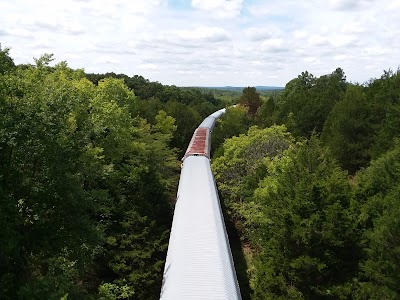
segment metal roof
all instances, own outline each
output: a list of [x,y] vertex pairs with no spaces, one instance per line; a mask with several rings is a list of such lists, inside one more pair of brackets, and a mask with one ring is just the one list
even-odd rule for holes
[[160,299],[167,300],[214,299],[234,300],[241,298],[233,262],[214,179],[211,171],[209,159],[201,156],[189,156],[184,161],[179,186],[167,257],[164,273],[163,285]]
[[205,118],[201,124],[200,123],[199,128],[209,128],[212,132],[212,130],[214,127],[216,122],[216,118],[211,116],[210,116],[206,118]]
[[216,120],[224,113],[226,109],[221,109],[205,119],[195,132],[183,159],[182,168],[168,250],[164,272],[162,289],[160,299],[165,300],[217,299],[224,300],[237,300],[241,298],[229,244],[215,182],[211,171],[209,158],[210,152],[210,136]]
[[225,107],[224,109],[221,109],[217,111],[210,115],[212,117],[217,118],[222,117],[220,116],[226,112],[226,111]]
[[211,132],[212,131],[215,125],[216,121],[220,116],[226,112],[226,109],[222,109],[215,112],[203,120],[203,121],[199,126],[199,128],[209,128]]
[[207,128],[197,128],[194,133],[190,143],[185,154],[185,158],[186,157],[190,155],[200,155],[209,157],[210,152],[209,151],[209,129]]

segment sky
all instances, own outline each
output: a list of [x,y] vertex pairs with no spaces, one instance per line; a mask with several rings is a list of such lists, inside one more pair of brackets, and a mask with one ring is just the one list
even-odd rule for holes
[[152,81],[181,86],[254,86],[259,85],[282,86],[306,70],[316,76],[328,74],[340,67],[344,70],[348,81],[362,83],[381,76],[384,70],[397,70],[400,65],[400,0],[178,0],[0,0],[0,42],[3,47],[11,47],[10,54],[16,63],[33,63],[33,57],[39,58],[43,53],[54,53],[55,62],[66,61],[71,68],[83,68],[90,73],[103,73],[108,72],[123,73],[129,76],[140,75]]

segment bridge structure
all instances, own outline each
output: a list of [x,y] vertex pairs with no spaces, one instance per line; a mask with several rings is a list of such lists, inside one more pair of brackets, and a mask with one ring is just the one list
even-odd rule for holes
[[210,165],[211,134],[218,118],[226,112],[224,108],[207,117],[195,131],[183,159],[182,167],[167,255],[164,271],[160,300],[218,299],[223,300],[236,300],[241,299],[239,287],[217,190]]

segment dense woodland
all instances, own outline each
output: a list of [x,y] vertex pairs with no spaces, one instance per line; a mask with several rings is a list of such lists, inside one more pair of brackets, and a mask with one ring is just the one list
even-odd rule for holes
[[386,71],[381,77],[362,84],[348,82],[341,68],[318,78],[305,71],[288,83],[283,91],[260,94],[251,86],[238,93],[162,85],[139,76],[130,77],[122,74],[87,74],[82,70],[71,70],[65,61],[52,66],[52,55],[43,55],[31,65],[15,65],[7,48],[0,51],[0,290],[2,299],[158,299],[160,290],[179,173],[180,159],[195,129],[204,117],[224,106],[230,106],[213,133],[212,165],[223,205],[243,299],[400,299],[400,133],[400,72]]
[[138,75],[132,78],[113,74],[101,75],[85,74],[83,70],[71,70],[64,61],[50,68],[52,55],[45,55],[35,60],[35,64],[15,66],[6,49],[0,55],[0,279],[0,290],[2,299],[110,299],[158,299],[172,218],[173,206],[180,169],[180,154],[189,142],[193,132],[203,118],[221,107],[212,94],[193,89],[182,89],[148,81]]
[[241,106],[229,109],[214,131],[215,140],[223,145],[216,148],[212,166],[227,214],[227,222],[231,224],[240,240],[240,251],[234,250],[243,299],[400,299],[400,103],[400,72],[387,71],[379,78],[362,84],[348,83],[342,69],[337,69],[330,74],[317,78],[306,71],[288,83],[282,93],[262,101],[254,88],[246,88],[240,99]]

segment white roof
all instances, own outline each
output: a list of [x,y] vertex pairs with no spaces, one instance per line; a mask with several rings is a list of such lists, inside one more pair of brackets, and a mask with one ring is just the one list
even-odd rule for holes
[[217,111],[210,115],[211,116],[217,118],[218,118],[227,111],[226,110],[225,108],[223,109],[221,109]]
[[206,118],[205,118],[199,126],[199,128],[207,128],[211,130],[214,128],[216,120],[218,119],[214,118],[216,117],[210,116]]
[[160,299],[167,300],[216,299],[235,300],[241,298],[230,249],[214,179],[211,171],[209,159],[201,156],[189,156],[184,160],[180,179],[176,204],[164,274],[163,285]]
[[216,121],[219,117],[226,112],[226,109],[222,109],[215,112],[203,120],[203,121],[199,126],[199,128],[208,128],[212,131],[215,125]]

